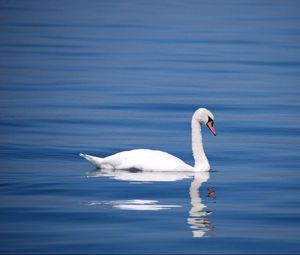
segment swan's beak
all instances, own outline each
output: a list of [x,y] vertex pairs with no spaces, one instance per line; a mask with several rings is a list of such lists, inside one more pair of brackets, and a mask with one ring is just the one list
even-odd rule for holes
[[214,125],[214,123],[212,120],[208,122],[207,125],[207,126],[214,135],[215,137],[217,135],[216,131],[213,125]]

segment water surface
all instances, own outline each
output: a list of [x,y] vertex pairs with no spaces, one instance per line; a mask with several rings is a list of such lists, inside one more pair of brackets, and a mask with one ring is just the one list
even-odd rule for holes
[[[299,184],[300,86],[300,5],[298,1],[77,1],[0,1],[0,91],[0,154],[1,160],[0,183],[0,253],[55,254],[133,254],[155,253],[188,254],[242,254],[298,254],[300,250]],[[105,156],[124,150],[139,148],[159,149],[173,154],[193,165],[190,141],[190,118],[197,107],[206,107],[214,112],[218,137],[213,137],[207,129],[203,130],[205,149],[213,171],[204,174],[123,172],[99,172],[77,155],[81,152]]]

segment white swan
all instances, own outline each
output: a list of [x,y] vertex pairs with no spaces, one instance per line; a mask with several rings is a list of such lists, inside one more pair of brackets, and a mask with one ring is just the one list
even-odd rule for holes
[[198,108],[193,115],[191,123],[192,133],[192,148],[194,159],[194,167],[187,164],[180,159],[168,153],[156,150],[144,149],[138,149],[120,152],[104,158],[97,157],[81,153],[80,156],[86,159],[96,167],[102,169],[114,169],[116,170],[137,169],[145,171],[208,171],[210,167],[209,163],[204,151],[203,147],[201,129],[201,124],[205,124],[216,137],[216,132],[214,128],[214,116],[210,111],[204,108]]

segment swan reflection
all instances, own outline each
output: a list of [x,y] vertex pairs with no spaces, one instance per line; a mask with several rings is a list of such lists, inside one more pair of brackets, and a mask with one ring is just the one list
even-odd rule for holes
[[[212,211],[207,210],[207,206],[203,202],[199,192],[199,190],[203,183],[207,181],[210,177],[210,172],[162,172],[154,171],[156,172],[138,171],[134,169],[130,171],[120,170],[95,170],[88,173],[88,177],[99,177],[103,176],[122,181],[128,181],[134,183],[169,182],[179,181],[180,180],[193,178],[189,190],[190,200],[191,206],[187,220],[187,222],[192,230],[193,237],[203,237],[208,235],[212,230],[212,223],[207,217],[212,214]],[[88,205],[110,205],[116,209],[125,210],[131,210],[154,211],[172,209],[172,208],[181,207],[181,205],[160,204],[158,200],[150,200],[135,199],[131,200],[103,201],[90,201]],[[215,191],[212,187],[208,189],[208,195],[211,199],[215,199]]]
[[206,217],[213,213],[212,212],[212,211],[205,210],[207,206],[202,202],[202,199],[200,195],[199,190],[202,184],[208,180],[210,176],[209,172],[197,172],[199,173],[194,173],[194,178],[190,186],[189,192],[191,200],[191,208],[189,212],[189,216],[187,220],[188,224],[189,224],[191,229],[192,229],[193,237],[201,237],[206,236],[204,235],[212,230],[212,225],[211,221]]
[[158,201],[154,200],[132,199],[134,200],[126,200],[108,201],[110,202],[104,201],[91,201],[87,204],[90,205],[110,205],[115,208],[122,210],[128,210],[147,211],[153,211],[164,210],[173,208],[178,207],[182,207],[179,205],[164,205],[158,204]]
[[194,172],[161,172],[157,171],[153,172],[147,171],[140,171],[133,169],[129,171],[130,170],[115,170],[104,169],[100,170],[95,170],[88,173],[88,177],[97,177],[104,176],[109,177],[113,179],[124,181],[137,182],[172,182],[189,178],[191,178],[194,176]]

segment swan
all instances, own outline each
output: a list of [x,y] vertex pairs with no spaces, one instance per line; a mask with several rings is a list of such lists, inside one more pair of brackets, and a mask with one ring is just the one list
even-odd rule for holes
[[180,159],[168,153],[162,151],[147,149],[135,149],[133,150],[120,152],[104,158],[97,157],[81,153],[79,155],[87,160],[96,167],[100,169],[119,170],[128,170],[135,169],[143,171],[206,171],[210,170],[210,165],[204,151],[202,140],[201,125],[206,125],[216,137],[216,131],[214,127],[214,116],[207,108],[199,108],[194,113],[191,120],[192,138],[192,149],[194,160],[194,166],[190,166]]

